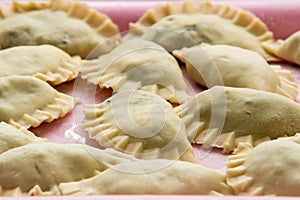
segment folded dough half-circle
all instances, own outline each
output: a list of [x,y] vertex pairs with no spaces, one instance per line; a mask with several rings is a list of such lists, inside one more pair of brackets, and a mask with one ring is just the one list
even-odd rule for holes
[[0,163],[1,167],[0,176],[0,188],[2,188],[4,194],[7,191],[17,188],[24,193],[29,192],[34,186],[38,186],[43,190],[49,190],[60,183],[67,182],[78,181],[85,178],[89,178],[94,176],[99,172],[105,170],[111,166],[124,162],[137,160],[132,156],[118,152],[117,152],[112,149],[101,150],[84,144],[62,144],[46,142],[44,143],[33,143],[11,149],[1,154],[0,155]]
[[207,168],[198,164],[194,164],[180,161],[172,161],[160,159],[158,160],[146,160],[119,164],[91,178],[76,182],[68,183],[63,183],[58,186],[63,196],[64,195],[90,195],[113,194],[165,194],[174,195],[178,194],[185,195],[232,195],[232,189],[227,184],[225,180],[225,176],[219,172],[215,170]]
[[186,161],[195,162],[192,147],[185,134],[185,127],[182,121],[173,109],[172,105],[159,96],[145,91],[136,90],[134,91],[124,91],[117,93],[100,104],[90,105],[84,105],[84,126],[90,137],[98,141],[99,144],[105,147],[110,147],[120,151],[135,155],[136,157],[146,159],[156,159],[161,158],[175,160],[179,159]]
[[107,54],[101,56],[97,59],[85,61],[81,69],[80,69],[82,78],[85,79],[94,84],[98,84],[102,88],[112,88],[114,92],[125,90],[142,90],[157,94],[170,101],[173,103],[183,103],[189,96],[189,91],[181,70],[175,58],[171,55],[163,48],[153,42],[141,39],[133,39],[123,43]]
[[67,81],[69,81],[77,77],[81,63],[81,58],[78,56],[71,57],[65,52],[58,48],[54,46],[48,45],[39,45],[35,46],[18,46],[2,50],[0,50],[0,77],[14,75],[24,75],[33,76],[48,82],[52,85],[57,85]]
[[0,122],[0,154],[1,154],[8,150],[31,143],[44,142],[48,141],[47,140],[46,138],[41,138],[36,136],[31,132],[25,129],[18,129],[4,122]]
[[41,2],[35,1],[25,2],[13,2],[11,10],[13,11],[0,17],[0,49],[9,48],[15,46],[31,45],[50,44],[58,47],[67,52],[73,56],[78,55],[85,59],[97,46],[97,52],[92,52],[95,57],[108,52],[116,46],[120,41],[120,37],[118,27],[105,15],[89,7],[85,4],[76,1],[62,0],[51,0],[48,2]]
[[[280,94],[289,98],[294,99],[297,97],[297,86],[290,71],[284,70],[278,65],[269,65],[261,55],[253,51],[229,45],[199,45],[189,48],[184,48],[180,50],[173,51],[173,54],[178,58],[185,63],[189,75],[197,82],[204,86],[210,88],[216,85],[222,85],[232,87],[243,87],[266,91]],[[216,77],[220,76],[219,81]]]
[[200,43],[217,44],[224,44],[236,46],[255,51],[262,55],[268,61],[279,60],[264,50],[260,44],[264,41],[273,40],[273,33],[269,31],[267,27],[260,19],[250,12],[225,4],[219,3],[214,4],[209,1],[200,2],[186,1],[182,3],[176,2],[169,3],[150,9],[135,23],[131,23],[130,26],[131,32],[125,36],[125,40],[137,37],[141,37],[148,40],[154,41],[161,45],[169,51],[177,50],[186,47],[190,47]]
[[182,118],[187,128],[187,133],[189,140],[195,143],[200,143],[207,147],[213,146],[223,148],[223,152],[231,152],[241,142],[245,142],[256,145],[264,141],[274,139],[285,136],[293,136],[300,131],[300,105],[287,97],[273,93],[246,88],[237,88],[220,86],[216,86],[198,94],[192,99],[180,106],[175,108],[177,112]]
[[39,126],[43,122],[50,122],[56,119],[64,116],[72,110],[76,101],[70,96],[63,93],[59,92],[52,87],[47,83],[37,78],[29,76],[25,76],[11,75],[13,76],[0,77],[0,121],[4,121],[17,127],[21,127],[26,128]]
[[276,140],[264,142],[255,147],[248,144],[241,144],[232,156],[229,157],[227,165],[227,178],[228,184],[232,186],[236,194],[241,195],[261,195],[296,196],[300,195],[299,189],[300,185],[299,179],[300,161],[299,153],[300,147],[300,135],[293,136],[295,137],[280,138]]

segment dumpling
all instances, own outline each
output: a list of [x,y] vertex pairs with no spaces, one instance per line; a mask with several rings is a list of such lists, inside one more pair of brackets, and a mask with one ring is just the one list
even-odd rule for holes
[[[51,0],[48,2],[36,2],[32,1],[27,3],[14,2],[12,8],[13,12],[8,13],[0,18],[0,49],[3,49],[16,46],[31,45],[50,44],[58,47],[72,55],[78,55],[85,59],[92,51],[91,57],[96,57],[113,49],[120,41],[120,37],[118,28],[106,15],[102,14],[97,11],[90,8],[86,5],[75,1],[55,0]],[[93,51],[96,47],[98,48],[94,51]]]
[[271,52],[269,53],[273,54],[282,59],[300,65],[300,31],[299,31],[289,36],[286,40],[282,40],[280,39],[275,42],[273,41],[266,41],[262,43],[262,45],[266,51]]
[[300,147],[300,136],[298,135],[294,137],[282,138],[272,141],[265,142],[259,145],[255,148],[248,144],[241,144],[235,152],[236,155],[230,156],[228,161],[227,178],[228,183],[232,186],[236,193],[240,195],[267,195],[290,196],[299,196],[300,194],[299,188],[300,188],[299,176],[300,164],[300,157],[299,153]]
[[102,88],[112,88],[113,91],[132,90],[138,89],[148,91],[152,93],[157,94],[174,103],[184,102],[189,96],[189,92],[180,68],[175,58],[159,45],[152,42],[140,39],[133,39],[123,43],[113,50],[108,54],[100,56],[98,59],[86,61],[80,70],[83,78],[94,84],[98,84]]
[[57,91],[53,88],[47,83],[41,80],[34,77],[28,76],[22,76],[12,75],[14,76],[0,77],[0,121],[4,121],[17,127],[22,127],[26,129],[30,127],[35,127],[39,126],[43,122],[50,122],[56,119],[64,116],[73,109],[74,103],[75,103],[72,97]]
[[135,161],[136,159],[128,155],[113,151],[112,149],[102,150],[87,145],[79,144],[59,144],[47,142],[45,143],[34,143],[12,149],[1,154],[0,155],[0,164],[1,168],[0,173],[0,185],[3,191],[18,188],[23,192],[29,192],[34,186],[38,185],[43,190],[49,190],[56,185],[63,182],[79,181],[79,180],[92,177],[98,173],[114,165],[124,162]]
[[197,82],[204,86],[210,88],[216,85],[221,85],[233,87],[243,87],[266,91],[280,94],[288,97],[294,100],[297,96],[297,86],[290,71],[284,70],[279,66],[275,66],[269,65],[261,55],[256,52],[237,47],[226,45],[204,45],[200,46],[199,45],[192,47],[174,51],[173,54],[178,58],[185,63],[189,75]]
[[45,142],[47,141],[47,139],[38,137],[33,134],[33,133],[25,129],[18,129],[4,122],[0,122],[0,154],[10,149],[25,145],[30,143]]
[[100,104],[90,105],[84,105],[84,126],[90,137],[96,139],[101,146],[114,148],[117,150],[134,155],[139,158],[148,159],[156,159],[160,158],[176,160],[181,160],[195,162],[192,147],[185,134],[185,126],[173,109],[172,105],[157,95],[138,90],[133,91],[125,91],[117,93]]
[[212,4],[210,1],[198,2],[185,1],[184,3],[169,3],[149,10],[135,23],[130,24],[131,32],[124,38],[125,40],[137,37],[141,37],[148,40],[154,41],[161,45],[169,51],[177,50],[186,47],[190,47],[200,43],[217,44],[224,44],[236,46],[255,51],[262,55],[267,61],[277,60],[265,51],[261,46],[261,42],[269,40],[273,40],[273,33],[269,31],[265,24],[261,20],[251,13],[237,8],[232,7],[226,4]]
[[290,136],[294,135],[300,131],[300,105],[292,100],[277,94],[268,92],[245,88],[237,88],[216,86],[212,88],[196,95],[194,99],[176,108],[177,113],[182,117],[187,129],[187,134],[190,141],[197,143],[201,143],[207,148],[213,146],[223,148],[223,152],[231,152],[241,141],[256,145],[264,141],[284,136]]
[[48,45],[42,45],[38,46],[19,46],[6,49],[0,51],[0,77],[14,75],[28,75],[36,77],[53,85],[57,85],[62,83],[73,79],[77,77],[81,63],[81,58],[78,56],[72,57],[60,49],[54,46]]
[[59,184],[59,189],[63,195],[90,195],[113,194],[167,194],[171,195],[180,194],[191,195],[189,194],[212,195],[232,195],[232,188],[227,185],[225,180],[225,176],[218,171],[204,167],[198,164],[194,164],[180,161],[171,161],[160,159],[161,160],[138,161],[134,162],[122,163],[102,172],[92,178],[76,182],[66,183]]

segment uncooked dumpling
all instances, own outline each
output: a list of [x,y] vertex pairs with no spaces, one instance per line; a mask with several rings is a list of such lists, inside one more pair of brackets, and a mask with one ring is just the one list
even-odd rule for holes
[[79,56],[72,57],[60,49],[54,46],[48,45],[41,45],[39,46],[21,46],[13,47],[8,49],[0,50],[0,77],[12,75],[28,75],[36,77],[40,79],[48,82],[53,85],[57,85],[62,83],[73,79],[77,77],[81,64],[81,60]]
[[[102,14],[97,11],[92,9],[86,5],[76,1],[60,0],[51,0],[48,2],[37,2],[33,1],[25,3],[14,2],[12,8],[13,12],[0,16],[0,49],[3,49],[16,46],[31,45],[50,44],[59,47],[73,56],[78,55],[85,59],[91,52],[91,57],[96,57],[113,49],[120,41],[120,37],[118,28],[106,15]],[[96,48],[97,46],[97,50],[93,51]]]
[[232,190],[226,183],[224,175],[217,171],[195,164],[180,161],[158,160],[150,160],[148,161],[144,161],[130,162],[114,166],[114,167],[100,173],[96,176],[89,179],[71,183],[63,183],[58,186],[63,196],[64,195],[90,195],[113,194],[167,194],[172,195],[181,194],[190,195],[194,194],[203,195],[232,195]]
[[290,36],[286,39],[284,40],[280,39],[275,42],[273,41],[267,41],[262,43],[262,46],[269,52],[284,60],[300,65],[300,31],[298,31]]
[[300,135],[287,138],[280,138],[276,140],[262,143],[256,147],[252,147],[251,145],[243,144],[239,146],[234,155],[229,157],[228,163],[227,176],[228,183],[234,188],[236,194],[243,195],[267,195],[290,196],[299,196],[300,194],[299,188],[300,188],[299,176],[300,166]]
[[99,172],[103,171],[109,167],[124,162],[133,161],[136,159],[128,155],[117,152],[111,149],[101,150],[87,145],[79,144],[59,144],[46,142],[44,143],[33,143],[12,149],[0,154],[0,164],[1,168],[0,173],[0,185],[3,191],[18,188],[23,192],[27,192],[37,185],[43,190],[49,190],[56,185],[63,182],[78,181],[85,178],[89,178],[94,176]]
[[276,66],[269,65],[262,56],[255,52],[238,47],[226,45],[204,45],[200,46],[198,45],[193,47],[174,51],[173,54],[178,58],[185,63],[189,75],[197,82],[204,86],[210,88],[216,85],[222,85],[232,87],[242,87],[255,89],[270,92],[277,93],[295,100],[297,93],[297,86],[290,71],[284,70],[278,65]]
[[141,39],[135,39],[124,42],[108,54],[99,57],[98,59],[86,61],[81,68],[82,78],[85,79],[94,84],[98,84],[102,88],[112,88],[114,92],[125,90],[136,90],[136,89],[148,91],[152,93],[157,94],[174,103],[183,103],[190,95],[181,70],[175,58],[171,55],[163,48],[161,46],[149,41]]
[[29,76],[20,76],[12,75],[14,76],[0,77],[0,121],[4,121],[17,127],[21,127],[26,128],[39,126],[43,122],[50,122],[56,119],[64,116],[73,109],[74,101],[72,97],[57,91],[53,88],[47,83],[37,78]]
[[196,95],[195,98],[175,109],[183,119],[187,128],[187,133],[189,140],[195,143],[203,143],[205,147],[215,146],[223,148],[224,153],[232,151],[241,141],[256,145],[264,141],[288,135],[293,136],[300,131],[300,105],[292,100],[277,94],[268,92],[245,88],[237,88],[217,86]]
[[250,12],[224,4],[214,4],[209,1],[199,2],[186,1],[182,3],[174,2],[165,4],[149,10],[135,23],[130,24],[131,31],[124,39],[129,39],[139,37],[156,42],[161,45],[169,51],[177,50],[186,47],[190,47],[200,43],[217,44],[224,44],[236,46],[255,51],[262,55],[267,61],[277,60],[264,50],[261,45],[261,42],[269,40],[273,40],[273,35],[262,21]]
[[18,129],[4,122],[0,122],[0,154],[8,150],[31,143],[43,142],[47,141],[47,139],[38,137],[36,136],[31,132],[25,129]]
[[117,93],[100,104],[88,105],[84,105],[84,126],[90,136],[99,142],[99,144],[105,147],[111,147],[124,152],[135,155],[137,157],[145,159],[156,159],[160,158],[177,160],[178,159],[186,161],[195,162],[192,148],[185,134],[185,127],[182,121],[177,115],[170,104],[161,97],[151,93],[138,90]]

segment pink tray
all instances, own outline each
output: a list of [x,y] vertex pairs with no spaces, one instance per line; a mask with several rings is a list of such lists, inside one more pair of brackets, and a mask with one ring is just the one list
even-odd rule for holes
[[[111,95],[111,90],[100,91],[96,86],[88,84],[84,80],[77,78],[76,80],[58,86],[57,89],[60,91],[81,99],[82,103],[75,106],[74,110],[64,118],[56,120],[50,123],[44,123],[37,128],[31,128],[31,131],[42,137],[47,137],[50,141],[60,143],[86,143],[93,146],[99,147],[96,142],[88,138],[87,134],[82,127],[82,104],[89,103],[99,103]],[[232,5],[243,8],[252,12],[262,19],[268,26],[271,31],[273,31],[276,38],[285,38],[294,32],[300,30],[300,2],[297,0],[237,0],[225,1],[219,0],[214,2],[226,2]],[[165,3],[167,1],[98,1],[84,1],[89,5],[106,14],[118,25],[121,31],[126,31],[128,27],[128,22],[134,22],[148,9],[159,4]],[[170,200],[185,199],[203,199],[207,200],[230,199],[266,199],[295,199],[291,197],[248,197],[234,196],[226,197],[204,196],[179,196],[139,195],[104,195],[100,196],[88,196],[80,197],[68,196],[60,197],[56,196],[52,197],[0,197],[0,200],[18,199],[27,200],[38,200],[45,199],[49,200],[56,199],[66,200],[77,199],[89,200],[100,199],[166,199]],[[194,146],[195,155],[199,163],[208,167],[216,169],[222,172],[226,171],[226,162],[228,155],[222,154],[220,150],[216,149],[209,152],[204,152],[200,146]],[[300,86],[300,69],[297,66],[283,63],[283,67],[292,71],[297,82]],[[190,82],[196,92],[201,90],[196,84]],[[300,102],[300,87],[298,93],[297,102]],[[9,3],[10,1],[3,0],[4,3]]]

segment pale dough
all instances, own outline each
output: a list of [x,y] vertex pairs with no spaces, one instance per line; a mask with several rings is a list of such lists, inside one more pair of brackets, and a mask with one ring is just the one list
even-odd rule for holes
[[89,178],[94,176],[98,173],[112,166],[123,162],[134,161],[135,159],[125,154],[122,154],[111,149],[103,150],[82,144],[59,144],[46,142],[44,143],[33,143],[12,149],[0,154],[0,164],[1,168],[0,175],[0,185],[3,190],[8,190],[16,188],[20,188],[22,192],[27,192],[35,186],[38,185],[43,190],[49,190],[54,186],[63,182],[78,181],[85,178]]
[[289,98],[294,99],[297,97],[297,85],[290,71],[281,69],[279,65],[275,66],[269,65],[261,55],[253,51],[229,45],[198,45],[193,47],[174,51],[173,54],[178,58],[185,63],[189,75],[197,82],[204,86],[210,88],[216,85],[222,85],[232,87],[243,87],[266,91],[280,94]]
[[169,194],[174,195],[178,194],[185,195],[232,195],[232,190],[226,183],[224,175],[217,171],[195,164],[179,161],[157,160],[151,160],[147,161],[143,161],[131,162],[118,165],[103,172],[92,178],[72,183],[63,183],[58,186],[63,195],[89,195],[112,194]]
[[56,119],[64,116],[72,110],[75,102],[71,96],[58,92],[47,83],[37,78],[29,76],[22,76],[12,75],[14,76],[0,77],[0,120],[11,124],[17,127],[22,127],[27,129],[32,126],[35,127],[39,126],[43,122],[50,122]]
[[175,109],[183,119],[187,128],[187,134],[191,142],[201,143],[207,148],[214,146],[223,148],[223,152],[231,152],[241,141],[256,145],[264,141],[269,140],[288,135],[293,136],[300,131],[300,105],[289,98],[276,94],[268,92],[245,88],[238,88],[219,86],[215,86],[208,90],[201,92],[188,102]]
[[141,37],[156,42],[161,45],[169,51],[177,50],[186,47],[190,47],[200,43],[219,44],[224,44],[236,46],[255,51],[262,55],[267,61],[279,60],[265,51],[261,45],[262,41],[273,40],[273,33],[269,31],[266,25],[258,18],[253,14],[247,11],[233,7],[227,4],[214,4],[209,1],[198,2],[188,1],[182,2],[184,3],[174,2],[165,4],[149,10],[134,23],[129,24],[131,31],[124,39],[129,39],[137,37]]
[[298,31],[289,36],[288,38],[284,40],[280,39],[275,42],[273,41],[267,41],[262,43],[262,45],[266,50],[267,51],[275,55],[284,60],[300,65],[300,31]]
[[[12,8],[13,12],[6,16],[0,18],[0,49],[3,49],[15,46],[31,45],[50,44],[59,47],[73,56],[78,55],[85,59],[91,53],[90,57],[96,57],[113,49],[120,41],[120,37],[118,28],[106,15],[102,14],[97,11],[90,8],[86,5],[79,2],[73,1],[52,0],[48,2],[33,2],[24,3],[14,2]],[[98,47],[96,51],[92,52],[96,47]]]
[[44,142],[48,141],[47,140],[46,138],[41,138],[36,136],[31,132],[25,129],[18,129],[4,122],[0,122],[0,154],[8,150],[31,143]]
[[181,70],[175,58],[171,55],[162,47],[150,41],[139,39],[135,39],[124,42],[108,54],[101,56],[97,59],[93,60],[85,61],[81,69],[80,70],[82,74],[82,78],[85,79],[94,84],[98,84],[102,88],[112,88],[114,92],[126,90],[144,90],[159,95],[173,103],[183,103],[190,95]]
[[276,140],[262,143],[256,147],[244,144],[239,146],[234,155],[229,157],[228,163],[227,176],[228,183],[234,188],[236,194],[243,195],[267,195],[290,196],[300,196],[300,190],[299,192],[300,183],[299,181],[300,177],[299,173],[300,167],[300,158],[299,154],[300,146],[300,135],[287,138],[280,138]]
[[176,160],[178,159],[193,162],[195,162],[194,157],[193,150],[185,134],[185,127],[181,119],[177,116],[170,103],[169,103],[159,96],[151,93],[138,90],[133,91],[119,92],[100,104],[84,105],[84,126],[90,136],[99,142],[99,144],[105,147],[111,147],[124,152],[132,154],[140,158],[149,159],[158,159],[160,158]]
[[36,77],[40,79],[48,82],[53,85],[57,85],[67,81],[69,81],[77,77],[81,63],[81,58],[78,56],[71,57],[66,53],[58,48],[54,46],[48,45],[41,45],[39,46],[19,46],[6,49],[0,51],[0,77],[12,75],[27,75]]

